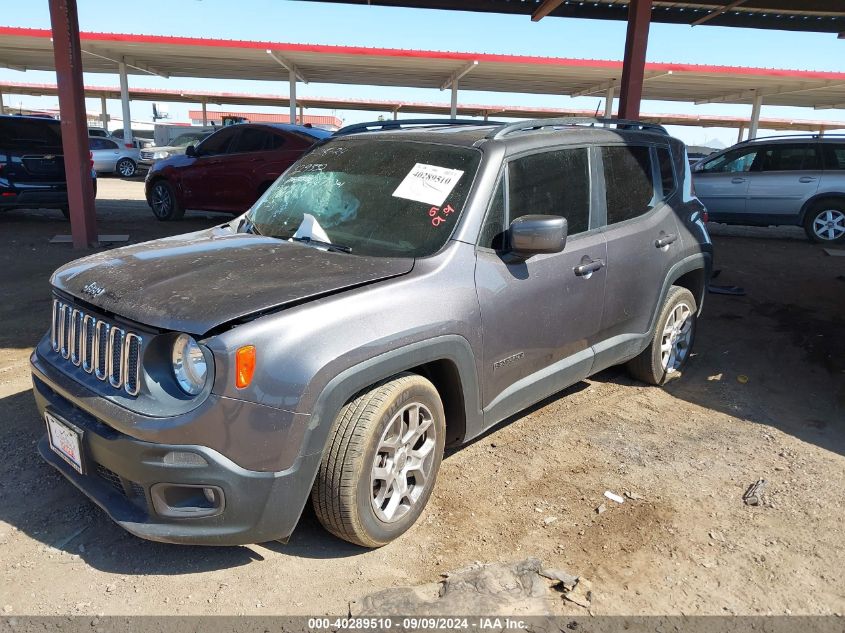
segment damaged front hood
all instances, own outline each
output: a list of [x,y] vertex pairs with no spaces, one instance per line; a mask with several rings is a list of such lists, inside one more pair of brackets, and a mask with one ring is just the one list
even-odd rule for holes
[[201,335],[222,324],[256,313],[300,302],[408,273],[413,269],[414,259],[366,257],[325,251],[305,245],[218,228],[102,252],[67,264],[54,273],[51,283],[59,290],[77,297],[103,310],[152,327]]

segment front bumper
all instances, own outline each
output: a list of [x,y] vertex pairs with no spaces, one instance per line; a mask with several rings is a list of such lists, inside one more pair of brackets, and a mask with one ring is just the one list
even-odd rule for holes
[[[216,451],[200,445],[164,444],[138,440],[107,425],[83,408],[84,399],[77,388],[74,396],[57,381],[51,380],[33,364],[33,382],[35,399],[41,418],[47,410],[80,429],[83,474],[79,474],[51,449],[46,436],[39,442],[38,449],[42,457],[99,506],[119,525],[139,537],[160,542],[209,545],[239,545],[287,538],[294,530],[308,497],[321,456],[317,454],[298,457],[288,469],[280,472],[247,471]],[[153,486],[163,483],[214,487],[222,491],[224,501],[220,513],[213,516],[183,518],[160,515],[154,501]],[[187,465],[164,463],[163,456],[172,451],[187,452],[201,456],[207,465]]]

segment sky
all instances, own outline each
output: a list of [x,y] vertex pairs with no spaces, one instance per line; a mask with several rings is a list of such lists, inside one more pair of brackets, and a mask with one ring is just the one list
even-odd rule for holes
[[[91,31],[363,46],[602,59],[623,59],[626,25],[623,21],[547,18],[535,24],[526,16],[520,16],[276,0],[148,0],[128,4],[99,0],[78,0],[80,30]],[[828,34],[660,24],[651,24],[647,56],[649,61],[765,67],[845,72],[845,41]],[[280,81],[238,81],[129,75],[131,87],[288,94],[287,74],[280,68]],[[297,86],[298,97],[368,98],[449,103],[450,94],[437,90],[310,83]],[[486,92],[460,90],[459,100],[472,103],[596,109],[602,98]],[[47,0],[0,0],[0,22],[6,26],[51,28]],[[751,104],[711,104],[698,106],[675,102],[643,101],[641,112],[750,116]],[[676,126],[669,130],[689,144],[704,144],[715,140],[726,146],[736,142],[737,130]],[[845,111],[763,106],[762,117],[845,120]],[[54,72],[0,70],[0,80],[35,83],[55,83]],[[57,108],[56,97],[3,96],[6,107]],[[308,109],[306,114],[335,114],[348,124],[377,118],[378,113]],[[199,108],[198,104],[168,104],[171,121],[188,121],[187,110]],[[85,84],[118,86],[118,75],[85,74]],[[151,102],[132,103],[132,120],[151,121]],[[115,100],[107,104],[110,115],[120,118],[120,102]],[[288,112],[287,108],[239,107],[231,109]],[[99,100],[87,100],[88,112],[99,112]]]

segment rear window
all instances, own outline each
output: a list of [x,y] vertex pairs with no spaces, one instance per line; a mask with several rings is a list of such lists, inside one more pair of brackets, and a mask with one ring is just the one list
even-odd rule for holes
[[824,144],[825,169],[830,170],[845,170],[845,144]]
[[61,131],[59,122],[51,120],[38,120],[10,117],[8,118],[0,118],[0,145],[4,148],[28,148],[35,149],[47,147],[61,147]]

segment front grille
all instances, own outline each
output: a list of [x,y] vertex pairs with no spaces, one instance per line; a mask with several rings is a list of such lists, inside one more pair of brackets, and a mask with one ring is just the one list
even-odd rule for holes
[[51,335],[52,349],[63,358],[102,381],[106,381],[116,389],[122,389],[130,395],[136,396],[140,389],[141,337],[90,315],[59,300],[54,300]]
[[140,158],[143,160],[152,160],[153,158],[154,152],[150,151],[149,151],[144,150],[140,151]]
[[101,478],[119,493],[127,498],[137,506],[142,508],[146,508],[146,496],[144,488],[141,484],[122,477],[113,471],[99,463],[94,463],[97,476]]

